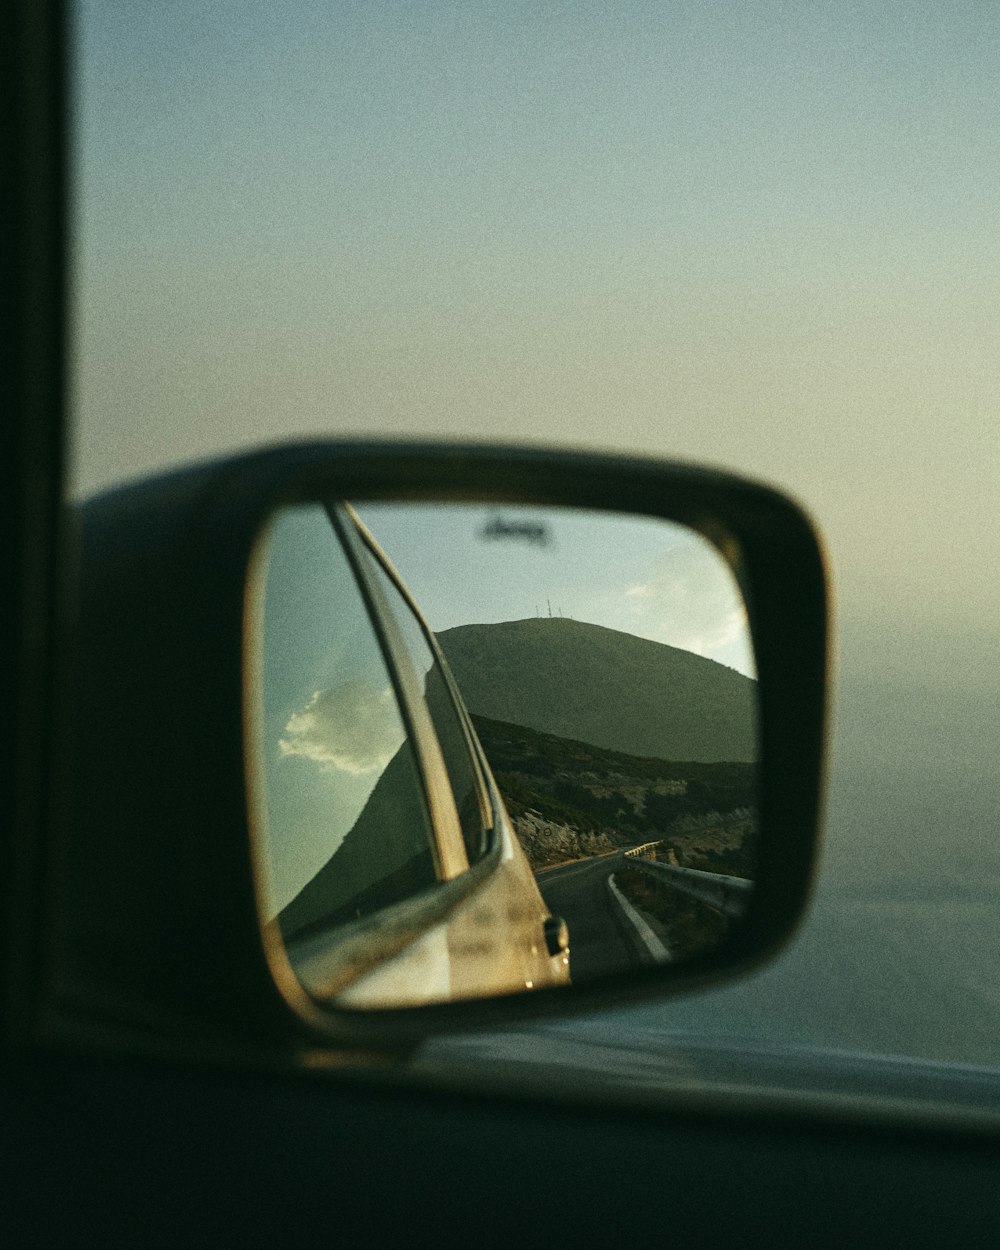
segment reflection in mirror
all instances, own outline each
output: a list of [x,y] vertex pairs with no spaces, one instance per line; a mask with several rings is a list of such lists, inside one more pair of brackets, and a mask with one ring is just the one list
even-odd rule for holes
[[[285,509],[267,532],[263,633],[261,747],[266,796],[265,920],[279,927],[291,967],[313,997],[352,1006],[384,1006],[499,993],[624,973],[650,964],[681,961],[718,946],[749,904],[757,859],[757,687],[746,610],[734,573],[715,545],[690,528],[660,519],[551,507],[381,503]],[[392,804],[378,798],[392,780]]]
[[373,912],[435,883],[433,840],[417,766],[383,654],[355,581],[354,573],[323,507],[285,509],[272,525],[268,537],[268,571],[265,594],[262,687],[267,846],[263,909],[267,921],[279,920],[285,941],[300,940]]
[[757,850],[755,671],[746,611],[735,577],[715,546],[688,527],[649,518],[550,508],[374,504],[357,510],[421,605],[455,677],[548,908],[568,922],[573,980],[622,969],[638,961],[683,959],[718,943],[749,901]]

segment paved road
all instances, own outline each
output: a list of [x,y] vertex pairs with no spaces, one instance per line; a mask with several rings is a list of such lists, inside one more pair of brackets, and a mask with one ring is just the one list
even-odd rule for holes
[[624,936],[616,906],[611,899],[607,880],[621,863],[617,855],[608,855],[542,871],[536,878],[545,902],[553,913],[563,917],[568,925],[570,942],[570,971],[573,980],[585,980],[597,976],[619,973],[639,966],[638,956]]

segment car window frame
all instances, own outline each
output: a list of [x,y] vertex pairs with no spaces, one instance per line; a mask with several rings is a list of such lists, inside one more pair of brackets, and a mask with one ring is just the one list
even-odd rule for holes
[[[287,1238],[330,1223],[314,1201],[338,1174],[338,1222],[373,1235],[398,1233],[397,1221],[437,1220],[445,1209],[454,1238],[491,1228],[514,1239],[526,1227],[558,1227],[566,1240],[593,1238],[599,1228],[636,1240],[662,1236],[662,1205],[629,1196],[636,1157],[674,1158],[672,1222],[709,1242],[765,1240],[781,1229],[833,1243],[871,1239],[891,1228],[900,1242],[979,1241],[997,1209],[996,1139],[941,1122],[936,1130],[878,1129],[870,1117],[812,1110],[797,1117],[742,1117],[732,1095],[723,1107],[660,1111],[591,1103],[573,1107],[567,1091],[548,1089],[541,1100],[497,1096],[487,1077],[457,1096],[403,1081],[375,1087],[316,1070],[295,1081],[260,1065],[247,1073],[215,1056],[211,1065],[152,1061],[133,1043],[100,1057],[95,1046],[39,1046],[33,1018],[45,966],[48,907],[44,897],[64,769],[68,627],[58,625],[72,565],[71,537],[59,504],[69,423],[63,421],[65,373],[66,53],[68,13],[61,0],[14,0],[0,19],[0,58],[13,64],[3,142],[17,152],[13,220],[0,243],[5,266],[18,280],[0,287],[0,302],[11,307],[5,346],[12,368],[1,377],[9,420],[0,424],[0,512],[8,540],[0,553],[8,591],[0,608],[4,688],[17,730],[0,767],[0,809],[5,814],[0,886],[5,905],[5,1026],[8,1040],[32,1041],[8,1075],[10,1158],[8,1227],[28,1219],[37,1240],[61,1241],[81,1221],[111,1243],[202,1221],[254,1239],[279,1228]],[[572,1184],[578,1156],[600,1137],[610,1176],[600,1187]],[[392,1204],[371,1201],[386,1188],[372,1182],[395,1157],[386,1142],[406,1142],[413,1168],[396,1169]],[[727,1203],[704,1178],[721,1176],[733,1181]],[[218,1147],[240,1125],[241,1155]],[[490,1185],[482,1186],[483,1158],[490,1158]],[[538,1185],[540,1160],[550,1183]]]
[[0,247],[0,319],[5,331],[0,342],[0,521],[0,563],[5,593],[0,598],[0,641],[6,661],[0,665],[0,696],[14,723],[8,750],[0,754],[0,913],[0,1035],[15,1045],[33,1039],[42,1004],[47,962],[46,936],[51,918],[52,840],[65,816],[67,801],[68,690],[72,662],[73,526],[65,496],[69,442],[68,245],[71,210],[70,143],[70,12],[66,0],[13,0],[0,11],[0,65],[4,86],[0,107],[0,179],[6,211]]
[[[337,928],[325,957],[329,966],[324,978],[330,987],[328,998],[310,998],[321,1012],[327,1000],[339,1013],[349,1009],[336,1002],[334,996],[396,954],[400,954],[437,927],[445,925],[458,908],[488,882],[503,860],[501,796],[486,780],[481,749],[453,677],[429,626],[393,565],[348,505],[330,502],[323,507],[331,526],[331,539],[340,543],[353,574],[377,643],[382,652],[408,740],[414,753],[431,829],[436,868],[441,863],[444,842],[445,864],[458,869],[420,892]],[[439,665],[473,773],[480,810],[484,813],[485,851],[473,864],[469,861],[442,749],[407,645],[366,558],[374,559],[403,596]],[[288,985],[288,976],[298,980],[289,951],[297,946],[294,938],[286,947],[276,920],[262,922],[266,946],[280,985]]]
[[[445,806],[445,833],[451,840],[456,829],[462,852],[454,857],[465,863],[460,872],[467,872],[489,854],[496,840],[499,817],[482,764],[481,749],[457,685],[434,634],[397,569],[349,503],[341,503],[328,509],[368,604],[370,617],[383,647],[383,653],[394,678],[396,692],[414,742],[427,793],[433,825],[436,811],[431,805],[440,767],[448,781],[448,802]],[[388,578],[409,611],[443,678],[449,703],[460,730],[462,746],[471,767],[485,844],[483,852],[475,861],[470,861],[461,828],[453,789],[438,731],[423,692],[421,679],[415,669],[409,647],[383,591],[366,560],[373,560]]]

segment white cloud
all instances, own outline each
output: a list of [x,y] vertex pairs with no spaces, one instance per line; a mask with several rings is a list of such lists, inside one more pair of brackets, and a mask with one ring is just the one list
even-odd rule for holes
[[279,755],[300,757],[315,761],[323,771],[341,770],[356,775],[383,769],[396,753],[404,739],[405,734],[391,686],[379,689],[358,681],[349,681],[328,689],[315,691],[303,708],[291,715],[278,742]]
[[684,543],[659,556],[646,579],[625,589],[633,618],[641,622],[648,636],[656,635],[660,641],[710,657],[747,634],[746,610],[734,578],[719,554],[711,547]]

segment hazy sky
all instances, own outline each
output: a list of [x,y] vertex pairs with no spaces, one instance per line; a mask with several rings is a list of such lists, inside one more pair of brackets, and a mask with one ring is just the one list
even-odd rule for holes
[[[1000,7],[993,1],[678,3],[290,3],[88,0],[77,7],[75,490],[82,491],[181,460],[304,434],[440,435],[575,443],[709,461],[783,485],[808,505],[828,539],[838,595],[839,704],[828,864],[857,867],[860,850],[924,836],[969,848],[970,863],[997,852],[996,822],[961,806],[974,787],[992,787],[1000,725],[1000,585],[993,550],[1000,502]],[[947,832],[862,827],[836,813],[856,810],[862,772],[884,785],[891,763],[935,803],[950,785],[956,816]]]
[[[570,441],[710,460],[787,485],[813,508],[830,537],[852,612],[874,598],[904,616],[980,621],[1000,606],[996,577],[982,577],[980,547],[998,505],[1000,358],[1000,89],[1000,10],[991,3],[523,4],[129,3],[82,3],[78,31],[77,482],[82,490],[171,461],[304,433],[437,434]],[[944,575],[960,589],[945,609],[939,590]]]

